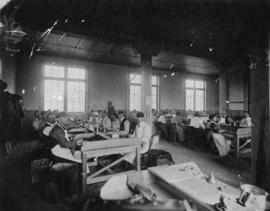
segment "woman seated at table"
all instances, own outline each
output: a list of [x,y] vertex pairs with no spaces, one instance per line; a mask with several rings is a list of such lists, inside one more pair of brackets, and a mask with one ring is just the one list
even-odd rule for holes
[[160,130],[161,136],[163,138],[168,140],[169,139],[168,132],[166,116],[167,112],[165,111],[160,111],[161,115],[158,118],[158,130]]
[[240,125],[242,127],[251,127],[252,125],[251,117],[250,117],[248,112],[246,111],[245,110],[244,115],[245,117],[241,120]]
[[111,129],[114,131],[119,132],[120,128],[120,122],[118,118],[118,115],[115,113],[114,112],[111,116],[112,121],[111,124]]
[[191,118],[190,125],[191,126],[197,129],[205,129],[205,127],[202,121],[199,117],[200,116],[199,112],[195,112],[194,115],[194,116],[195,117]]
[[158,122],[165,124],[166,124],[166,116],[167,112],[165,111],[161,111],[161,114],[158,118]]
[[103,112],[102,115],[102,126],[105,131],[112,129],[111,128],[111,121],[109,117],[108,117],[106,112]]
[[220,116],[220,120],[219,123],[222,124],[232,124],[233,123],[233,119],[228,115],[227,116],[227,111],[225,110],[223,110]]
[[211,127],[212,124],[215,124],[217,127],[219,131],[219,127],[217,123],[216,124],[217,119],[217,115],[215,114],[211,114],[210,113],[209,118],[206,123],[205,126],[206,136],[207,144],[211,146],[212,146],[213,139],[213,135],[212,132],[213,134]]
[[221,157],[224,156],[228,155],[229,151],[230,151],[231,141],[232,140],[226,139],[223,135],[219,133],[218,125],[214,123],[213,122],[210,126],[212,133],[214,143]]
[[205,128],[206,129],[210,129],[210,125],[213,124],[217,124],[217,115],[215,114],[211,114],[210,113],[209,118],[206,123]]

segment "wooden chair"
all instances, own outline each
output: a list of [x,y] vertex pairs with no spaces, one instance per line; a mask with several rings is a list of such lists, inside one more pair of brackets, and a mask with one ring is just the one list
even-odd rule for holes
[[147,169],[149,161],[149,153],[152,148],[153,144],[154,144],[154,140],[156,139],[153,139],[157,136],[160,137],[158,136],[160,135],[156,134],[152,136],[150,140],[148,151],[145,153],[141,154],[141,169]]

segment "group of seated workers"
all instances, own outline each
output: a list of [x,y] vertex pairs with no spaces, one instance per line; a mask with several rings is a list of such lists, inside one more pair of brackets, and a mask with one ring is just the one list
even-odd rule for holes
[[252,126],[251,117],[250,117],[248,112],[244,111],[244,116],[239,123],[231,118],[231,117],[227,115],[226,111],[223,111],[221,117],[217,114],[213,114],[209,115],[209,119],[206,124],[206,129],[208,129],[208,139],[206,140],[210,140],[216,145],[214,145],[217,149],[219,153],[220,156],[224,156],[228,154],[230,149],[231,144],[233,139],[233,135],[225,131],[221,131],[219,127],[220,124],[227,124],[235,126],[244,127],[250,127]]
[[[75,194],[79,191],[80,183],[78,180],[80,173],[79,169],[82,168],[76,162],[59,157],[52,154],[52,149],[58,145],[64,148],[70,149],[73,153],[80,148],[82,142],[81,138],[76,138],[79,136],[69,134],[70,129],[81,127],[81,125],[72,120],[65,112],[53,112],[49,111],[42,114],[38,112],[36,113],[36,117],[33,123],[33,127],[40,133],[40,146],[33,154],[32,159],[37,166],[42,164],[35,161],[40,160],[41,163],[47,158],[49,165],[49,174],[54,182],[58,185],[60,189],[69,189],[64,191],[58,191],[67,194]],[[104,111],[101,116],[103,118],[100,120],[102,127],[111,130],[116,131],[125,136],[132,137],[136,137],[140,139],[142,144],[141,154],[146,153],[150,147],[150,140],[152,137],[152,130],[150,125],[145,121],[143,112],[137,112],[136,116],[138,122],[133,133],[130,134],[130,121],[124,116],[124,112],[120,111],[119,110],[118,115],[114,112],[112,113],[110,118],[106,115],[109,111]],[[134,167],[136,153],[134,152],[117,156],[124,156],[124,160],[119,167],[123,168],[123,171]],[[100,160],[99,165],[103,166],[102,161],[105,159],[99,158],[97,159]],[[92,133],[92,135],[88,136],[94,139],[95,133]],[[35,174],[31,179],[35,178]]]
[[163,111],[158,115],[155,111],[156,117],[156,121],[161,125],[159,128],[164,138],[168,140],[171,137],[165,133],[170,133],[172,127],[176,128],[175,132],[177,139],[181,142],[187,142],[200,147],[205,148],[213,148],[218,151],[220,156],[228,155],[233,137],[234,136],[227,133],[221,133],[219,128],[219,124],[227,124],[235,126],[244,127],[251,127],[252,125],[251,119],[248,112],[244,111],[244,117],[239,121],[235,120],[227,114],[226,110],[223,110],[221,114],[210,114],[207,120],[203,121],[199,112],[196,112],[190,117],[181,113],[180,111],[172,112],[171,114],[167,111]]
[[130,127],[130,122],[125,116],[123,111],[118,111],[118,113],[114,112],[109,118],[106,112],[102,112],[101,117],[101,125],[100,125],[104,130],[105,131],[112,131],[119,132],[119,134],[123,136],[127,136],[130,132],[131,128]]

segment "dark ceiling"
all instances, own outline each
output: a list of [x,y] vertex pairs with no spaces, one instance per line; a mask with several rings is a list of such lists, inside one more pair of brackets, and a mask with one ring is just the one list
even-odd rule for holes
[[[268,3],[264,1],[229,1],[221,0],[217,1],[193,0],[188,1],[162,0],[14,0],[2,10],[1,16],[11,14],[15,10],[15,20],[22,28],[28,34],[20,44],[20,48],[30,52],[35,42],[37,44],[34,53],[45,54],[48,50],[56,55],[70,57],[75,55],[79,58],[111,63],[133,65],[139,65],[139,55],[132,45],[138,41],[151,41],[161,46],[161,52],[153,61],[153,66],[163,69],[168,68],[173,64],[175,69],[189,61],[190,67],[196,63],[196,59],[190,56],[185,58],[183,54],[214,60],[216,64],[229,66],[243,59],[247,58],[259,41],[266,28],[268,16]],[[211,69],[207,74],[217,74],[216,69],[210,61],[206,60],[202,66],[202,73],[206,73],[203,69]],[[51,33],[44,39],[40,39],[41,33],[52,27]]]
[[[38,47],[36,46],[35,54],[46,55],[51,55],[59,57],[73,58],[98,62],[103,63],[127,65],[136,67],[140,66],[140,55],[132,44],[117,42],[111,42],[111,41],[79,36],[72,34],[68,34],[61,32],[63,33],[52,33],[43,41],[39,43]],[[190,56],[176,53],[169,49],[162,48],[157,56],[152,57],[152,64],[153,68],[163,70],[168,70],[176,72],[178,71],[199,74],[218,75],[218,71],[213,62],[213,61],[206,59],[202,59],[198,57]],[[42,32],[29,32],[29,35],[37,41],[41,36]],[[28,45],[26,41],[25,45]]]

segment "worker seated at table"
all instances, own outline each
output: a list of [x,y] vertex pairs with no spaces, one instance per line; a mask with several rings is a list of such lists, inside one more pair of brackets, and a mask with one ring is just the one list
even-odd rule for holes
[[[73,140],[68,134],[65,125],[69,125],[70,120],[67,114],[63,112],[59,112],[55,116],[56,121],[53,123],[48,122],[53,114],[49,114],[46,119],[48,124],[46,126],[42,131],[45,138],[44,139],[46,142],[46,147],[50,149],[50,157],[46,157],[50,159],[50,172],[49,174],[53,183],[57,185],[61,199],[63,199],[72,195],[78,193],[79,189],[78,182],[79,171],[79,167],[75,161],[73,157],[71,152],[75,150],[79,143],[73,136]],[[68,159],[67,154],[69,152],[69,154],[72,159]],[[66,152],[68,148],[71,151]]]
[[219,125],[220,124],[232,124],[233,123],[233,119],[228,115],[226,110],[224,109],[221,114],[220,117]]
[[167,112],[165,111],[160,111],[160,116],[158,118],[158,125],[160,126],[158,126],[161,133],[161,137],[163,137],[165,139],[169,139],[167,124],[166,125],[167,121],[166,118]]
[[241,120],[240,125],[242,127],[251,127],[252,125],[251,117],[250,116],[248,112],[246,110],[244,113],[244,118]]
[[58,144],[62,147],[64,148],[68,148],[72,150],[76,149],[77,143],[70,139],[66,125],[68,125],[70,124],[70,120],[68,116],[65,112],[61,112],[57,114],[56,115],[56,122],[49,132],[50,142],[51,140],[51,145],[54,146]]
[[114,112],[111,116],[111,121],[112,119],[111,125],[111,129],[116,132],[119,132],[120,126],[120,122],[118,118],[118,115],[115,113]]
[[228,139],[223,135],[219,133],[219,129],[217,124],[213,123],[210,126],[212,133],[214,143],[221,157],[224,156],[228,155],[228,154],[230,150],[231,142],[232,141]]
[[[137,120],[138,118],[138,123],[135,129],[134,133],[129,135],[130,138],[136,137],[140,139],[141,141],[142,147],[141,152],[142,154],[148,152],[150,143],[151,135],[151,128],[148,124],[144,119],[144,115],[141,111],[136,114]],[[136,152],[129,152],[131,153],[120,154],[116,155],[104,156],[98,159],[99,164],[104,167],[108,165],[114,161],[124,156],[124,160],[116,166],[122,170],[123,171],[129,170],[133,168],[136,155]]]
[[195,116],[191,118],[190,121],[189,127],[186,128],[186,140],[188,144],[191,144],[191,146],[196,146],[200,148],[208,148],[206,144],[207,140],[207,134],[205,130],[205,127],[202,121],[199,117],[200,116],[199,112],[195,112],[194,115]]
[[158,122],[160,122],[164,124],[166,124],[166,116],[167,112],[165,111],[161,111],[161,114],[158,118]]
[[124,112],[123,111],[119,111],[118,114],[118,115],[120,122],[120,135],[125,136],[127,136],[129,134],[130,130],[130,123],[128,119],[124,116]]
[[218,128],[219,131],[219,127],[216,121],[217,121],[217,115],[215,114],[211,114],[210,113],[209,118],[206,123],[205,126],[206,135],[207,143],[211,146],[212,146],[213,138],[211,126],[213,124],[215,124]]
[[[54,164],[52,167],[53,171],[57,173],[57,175],[58,179],[63,177],[63,175],[64,175],[69,178],[69,181],[71,181],[71,186],[76,186],[75,182],[77,182],[75,175],[76,175],[76,177],[79,172],[80,171],[75,171],[74,168],[78,170],[79,166],[77,164],[76,159],[73,155],[70,160],[68,155],[67,157],[67,151],[64,149],[69,149],[72,154],[72,156],[76,149],[77,148],[81,145],[82,141],[82,139],[77,139],[76,137],[82,135],[80,134],[73,136],[69,135],[67,129],[64,125],[70,125],[71,122],[69,117],[65,112],[61,112],[57,114],[56,115],[56,122],[49,133],[49,138],[52,149],[52,150],[56,148],[57,148],[57,156],[55,152],[54,154]],[[61,180],[60,182],[61,186],[63,186],[62,182]],[[69,172],[69,169],[73,169],[73,170]],[[61,174],[62,171],[63,174]],[[59,175],[60,172],[60,176]]]
[[106,112],[103,112],[102,115],[102,126],[105,132],[106,131],[107,131],[111,129],[111,121],[109,117],[108,117]]
[[176,111],[175,116],[174,118],[173,116],[172,123],[175,124],[176,128],[177,138],[180,142],[183,142],[184,140],[183,126],[184,126],[183,122],[183,118],[180,111]]
[[[136,137],[140,139],[142,145],[141,154],[148,152],[150,143],[150,141],[152,134],[151,128],[149,124],[145,121],[143,112],[138,112],[137,115],[138,123],[135,130],[134,134],[130,135],[130,137]],[[135,159],[136,154],[137,153],[133,152],[125,155],[125,160],[133,164]]]
[[206,129],[210,129],[210,125],[213,124],[217,124],[217,114],[211,114],[210,113],[209,118],[206,123],[205,128]]
[[49,135],[50,131],[54,125],[56,120],[55,121],[55,116],[56,112],[48,110],[49,111],[35,111],[34,114],[34,119],[32,123],[32,126],[38,133],[39,138],[39,142],[36,148],[31,152],[30,156],[30,160],[33,161],[39,159],[47,159],[51,160],[52,155],[51,154],[51,147],[48,140],[49,140]]
[[195,117],[191,118],[190,125],[191,126],[198,129],[205,129],[205,127],[202,121],[199,117],[200,116],[199,112],[195,112],[194,115],[194,116]]
[[152,115],[153,121],[158,121],[158,113],[156,109],[152,109]]

